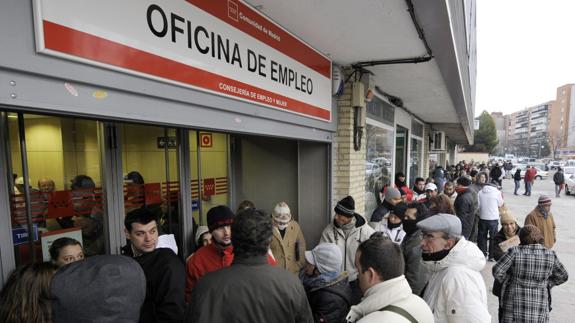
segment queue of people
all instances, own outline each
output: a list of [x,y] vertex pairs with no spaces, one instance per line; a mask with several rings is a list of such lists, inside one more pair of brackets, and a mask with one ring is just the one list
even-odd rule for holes
[[[454,178],[438,167],[429,183],[418,177],[412,190],[405,184],[405,176],[398,172],[394,185],[381,189],[382,203],[369,215],[357,214],[353,197],[348,195],[336,203],[332,219],[323,231],[318,245],[308,249],[305,238],[287,203],[279,201],[269,214],[247,201],[242,202],[235,213],[226,206],[215,206],[207,212],[207,226],[197,227],[195,232],[196,250],[182,263],[174,244],[166,243],[157,214],[145,207],[134,208],[125,216],[124,231],[128,243],[118,256],[90,256],[80,242],[70,238],[57,239],[50,247],[51,262],[23,266],[14,271],[0,293],[0,322],[270,322],[491,322],[487,306],[487,290],[480,272],[488,261],[498,261],[492,269],[495,280],[493,291],[500,298],[499,319],[502,323],[524,321],[527,315],[547,321],[551,305],[551,288],[566,281],[569,275],[551,248],[556,239],[550,198],[541,196],[535,209],[528,215],[523,228],[506,208],[496,179],[481,171],[475,173],[475,180],[467,174]],[[80,304],[96,304],[83,311]],[[536,288],[536,294],[530,294],[525,288]],[[86,187],[91,185],[87,179],[80,178]]]

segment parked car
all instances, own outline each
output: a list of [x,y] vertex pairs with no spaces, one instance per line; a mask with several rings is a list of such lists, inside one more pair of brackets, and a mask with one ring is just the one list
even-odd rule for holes
[[375,163],[369,162],[366,161],[365,166],[366,166],[366,170],[365,171],[366,177],[372,176],[372,175],[376,174],[381,171],[381,166]]
[[531,162],[527,164],[533,167],[533,166],[542,170],[549,171],[549,168],[545,163]]
[[569,166],[563,168],[564,172],[565,184],[565,194],[567,195],[571,195],[575,194],[575,167],[571,166]]
[[[538,167],[529,165],[537,170],[537,173],[535,179],[543,180],[548,178],[549,174],[548,171],[545,171]],[[518,167],[521,171],[521,178],[524,178],[524,176],[526,172],[526,166],[528,165],[522,164],[517,164],[513,170],[511,172],[512,176],[513,175]]]
[[548,163],[548,167],[552,170],[554,170],[558,168],[559,167],[563,167],[565,163],[562,161],[552,161]]

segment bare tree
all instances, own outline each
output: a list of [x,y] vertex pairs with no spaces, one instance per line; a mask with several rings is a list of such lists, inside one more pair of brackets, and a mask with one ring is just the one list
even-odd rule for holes
[[553,159],[557,158],[556,157],[556,154],[560,147],[561,147],[562,141],[562,137],[559,133],[555,132],[551,132],[549,135],[549,147],[551,151]]

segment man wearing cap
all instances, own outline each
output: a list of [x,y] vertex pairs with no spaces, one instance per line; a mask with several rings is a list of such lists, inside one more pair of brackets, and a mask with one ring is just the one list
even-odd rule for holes
[[544,238],[544,246],[549,249],[553,247],[556,241],[556,234],[555,229],[556,227],[553,216],[550,210],[552,202],[550,198],[545,195],[541,195],[538,200],[538,204],[533,211],[530,212],[526,217],[524,225],[531,224],[539,228]]
[[329,243],[321,243],[310,251],[305,251],[306,266],[300,271],[299,276],[303,284],[313,315],[315,322],[343,322],[349,310],[352,296],[352,292],[348,282],[348,277],[346,272],[341,272],[342,255],[339,249],[335,244]]
[[450,214],[440,213],[417,223],[417,227],[422,230],[423,236],[421,244],[423,262],[430,274],[428,285],[424,290],[423,297],[434,313],[435,322],[490,322],[491,318],[488,311],[485,283],[481,275],[481,271],[486,263],[485,257],[478,247],[461,236],[461,222],[458,217]]
[[255,209],[247,209],[238,214],[231,227],[231,236],[234,247],[234,258],[232,266],[208,273],[202,277],[192,291],[191,300],[186,311],[185,322],[192,323],[263,322],[278,323],[313,323],[313,318],[303,286],[295,275],[282,268],[269,265],[268,252],[272,236],[273,225],[271,217],[263,211]]
[[428,209],[430,206],[430,202],[431,198],[438,195],[438,189],[436,184],[432,183],[427,183],[425,186],[425,197],[424,199],[420,199],[418,202],[425,204]]
[[[334,209],[335,213],[334,220],[326,226],[321,235],[320,243],[333,243],[338,246],[343,256],[342,266],[341,271],[348,271],[350,284],[353,294],[352,304],[356,304],[361,298],[361,292],[357,283],[357,270],[355,266],[355,255],[358,245],[369,238],[375,231],[368,225],[363,217],[355,212],[355,201],[351,196],[347,196],[338,202]],[[401,200],[399,192],[395,190],[399,196]]]
[[[232,210],[226,206],[221,205],[212,208],[208,211],[207,216],[208,229],[212,236],[212,243],[203,247],[198,250],[187,260],[186,267],[187,276],[186,281],[186,300],[188,299],[191,292],[195,285],[202,276],[210,272],[230,266],[234,258],[232,242],[231,226],[235,216]],[[269,259],[270,264],[275,264],[274,259]]]
[[352,307],[346,318],[346,322],[370,323],[381,322],[412,322],[429,323],[434,322],[434,317],[429,307],[424,300],[413,294],[411,289],[404,275],[404,263],[401,251],[399,246],[383,236],[374,236],[359,245],[356,255],[355,262],[359,272],[358,277],[359,285],[364,297],[360,303]]
[[392,211],[395,206],[403,201],[400,191],[396,188],[387,186],[384,190],[384,200],[372,213],[369,224],[374,229],[379,226],[380,222]]
[[479,221],[478,216],[476,220],[476,216],[479,206],[479,204],[476,192],[470,187],[472,183],[470,178],[466,176],[462,176],[457,179],[457,183],[456,190],[458,195],[454,203],[454,207],[456,215],[460,219],[462,227],[462,235],[467,239],[471,241],[475,241],[477,229],[477,225]]

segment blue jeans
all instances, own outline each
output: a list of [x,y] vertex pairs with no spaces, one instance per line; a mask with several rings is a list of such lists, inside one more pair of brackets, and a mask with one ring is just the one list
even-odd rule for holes
[[531,195],[532,182],[530,181],[525,181],[525,195]]
[[514,194],[517,194],[517,192],[520,187],[520,180],[514,180],[515,186]]
[[[478,227],[478,246],[484,255],[489,255],[489,258],[493,258],[493,240],[498,230],[498,220],[486,220],[480,219]],[[489,233],[489,250],[487,245],[488,235]]]

